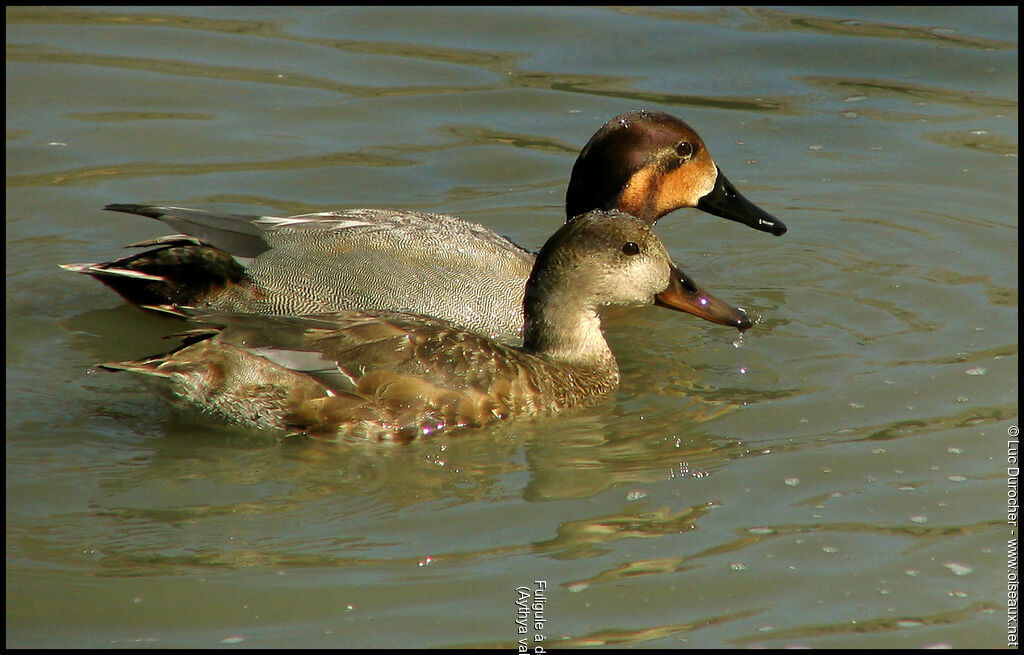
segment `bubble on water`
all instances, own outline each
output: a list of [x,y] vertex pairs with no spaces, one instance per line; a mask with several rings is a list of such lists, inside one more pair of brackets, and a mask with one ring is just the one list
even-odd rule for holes
[[949,562],[942,565],[950,570],[954,574],[958,576],[965,576],[970,574],[974,571],[971,567],[953,562]]

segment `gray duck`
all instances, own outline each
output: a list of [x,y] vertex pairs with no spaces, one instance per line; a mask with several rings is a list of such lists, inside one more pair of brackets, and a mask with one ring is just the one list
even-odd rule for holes
[[[65,269],[93,276],[134,304],[142,306],[189,306],[219,311],[277,315],[300,315],[350,309],[395,311],[439,317],[477,333],[520,344],[523,290],[533,266],[535,255],[482,226],[447,215],[384,209],[354,209],[285,217],[257,217],[182,208],[113,203],[107,210],[133,213],[160,220],[183,233],[133,245],[151,249],[110,262],[62,265]],[[780,236],[786,231],[785,225],[744,198],[720,171],[699,135],[683,121],[666,113],[636,110],[611,119],[594,134],[574,163],[566,197],[566,219],[597,209],[625,211],[650,224],[678,208],[692,207]]]

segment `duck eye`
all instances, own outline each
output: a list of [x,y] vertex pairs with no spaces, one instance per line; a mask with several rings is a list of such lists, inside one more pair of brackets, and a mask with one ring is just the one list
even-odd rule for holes
[[622,247],[622,252],[627,255],[631,256],[639,254],[640,248],[637,243],[633,242],[626,242]]
[[675,150],[677,154],[683,159],[689,159],[693,155],[694,151],[694,147],[690,142],[686,141],[680,141],[676,146]]

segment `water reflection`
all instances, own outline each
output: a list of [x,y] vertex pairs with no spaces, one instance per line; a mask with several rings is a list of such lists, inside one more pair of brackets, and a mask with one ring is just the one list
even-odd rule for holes
[[[801,80],[812,86],[830,90],[849,99],[854,98],[886,99],[903,100],[913,104],[902,113],[876,111],[871,113],[858,107],[858,112],[879,120],[899,122],[919,122],[924,112],[928,113],[929,120],[964,120],[973,116],[988,117],[994,112],[998,114],[1008,114],[1016,111],[1017,102],[1011,99],[987,96],[973,91],[960,91],[949,88],[942,88],[920,83],[883,79],[812,76],[801,76]],[[932,116],[924,102],[938,104],[973,111],[971,115]]]
[[792,30],[802,32],[813,32],[833,36],[849,36],[888,39],[918,40],[941,45],[989,50],[1010,49],[1017,49],[1018,43],[963,34],[948,28],[926,27],[880,22],[862,19],[834,19],[761,7],[745,8],[745,11],[769,29]]

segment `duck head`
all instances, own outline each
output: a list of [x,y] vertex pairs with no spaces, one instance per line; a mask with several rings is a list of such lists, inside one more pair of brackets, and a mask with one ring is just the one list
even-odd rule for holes
[[664,246],[645,221],[619,211],[592,211],[562,226],[547,242],[539,253],[525,292],[524,307],[524,347],[528,350],[557,354],[560,359],[582,361],[586,352],[597,352],[597,339],[603,342],[598,315],[600,308],[613,305],[636,305],[653,304],[689,313],[715,323],[745,330],[753,324],[745,312],[709,294],[673,264]]
[[566,210],[568,220],[594,209],[619,210],[632,214],[651,224],[676,209],[691,207],[779,236],[787,232],[784,224],[743,197],[718,168],[699,135],[684,121],[663,112],[635,110],[613,118],[598,130],[583,149],[574,165],[566,197]]

